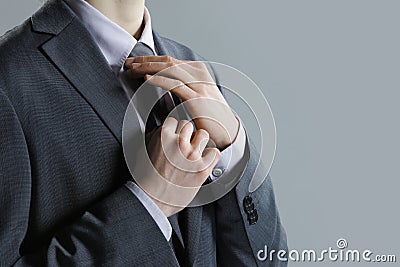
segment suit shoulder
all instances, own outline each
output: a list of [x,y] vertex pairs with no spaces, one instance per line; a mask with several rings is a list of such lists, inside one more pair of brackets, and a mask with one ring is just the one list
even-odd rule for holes
[[32,41],[32,32],[31,28],[30,19],[28,19],[21,24],[8,31],[0,37],[0,56],[2,61],[10,56],[15,56],[16,53],[24,53],[27,47],[31,47]]
[[171,51],[173,55],[171,55],[181,60],[207,61],[206,60],[206,59],[201,56],[192,49],[189,47],[183,44],[163,36],[161,36],[157,33],[155,33],[156,38],[160,39],[161,43],[168,48],[168,51]]
[[37,53],[37,49],[34,35],[33,34],[31,26],[30,19],[28,19],[20,25],[10,30],[0,37],[0,58],[1,62],[0,67],[1,84],[3,84],[3,89],[5,88],[4,84],[9,84],[13,82],[16,78],[21,76],[16,73],[22,69],[29,70],[29,66],[33,64],[33,54]]

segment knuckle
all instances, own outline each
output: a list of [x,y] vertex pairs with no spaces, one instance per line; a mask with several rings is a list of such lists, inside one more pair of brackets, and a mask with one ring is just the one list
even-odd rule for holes
[[188,127],[188,132],[189,130],[190,134],[193,134],[194,128],[194,126],[192,122],[188,121],[187,125],[185,126]]
[[188,123],[191,123],[187,120],[182,120],[178,123],[181,125],[181,129],[185,127],[188,127],[189,126]]
[[171,125],[175,125],[177,122],[175,118],[169,117],[165,119],[165,121],[161,128],[162,134],[168,134],[168,136],[171,135],[175,135],[175,131]]
[[218,161],[221,157],[221,153],[219,149],[215,148],[212,149],[215,151],[215,156]]
[[198,133],[201,137],[209,139],[207,138],[209,138],[209,134],[208,131],[207,131],[204,129],[200,129],[199,128]]
[[137,59],[139,63],[145,63],[145,56],[138,56]]
[[178,139],[178,143],[179,147],[186,149],[190,149],[190,145],[189,141],[188,141],[184,138],[181,136],[179,136]]
[[220,150],[217,148],[209,148],[211,152],[213,152],[215,156],[215,157],[219,157],[221,154]]
[[203,94],[200,90],[199,92],[189,91],[191,89],[187,89],[187,92],[188,90],[191,94],[191,98],[194,99],[202,98],[203,96]]
[[205,63],[200,61],[195,61],[195,63],[194,63],[196,67],[201,69],[205,69],[206,67]]
[[201,93],[202,94],[206,93],[208,90],[209,85],[205,83],[199,83],[197,89],[197,91]]
[[168,122],[177,123],[177,120],[173,117],[167,117],[165,120]]

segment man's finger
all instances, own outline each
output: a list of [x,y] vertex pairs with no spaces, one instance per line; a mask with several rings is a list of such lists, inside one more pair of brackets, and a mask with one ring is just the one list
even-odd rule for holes
[[182,62],[184,62],[169,56],[139,56],[135,57],[132,57],[127,59],[125,62],[126,67],[131,64],[134,63],[154,62],[170,62],[178,64],[178,63]]
[[175,118],[171,117],[167,117],[164,122],[162,126],[162,130],[164,130],[170,132],[175,133],[178,125],[178,121]]
[[196,131],[191,142],[192,146],[200,152],[200,154],[203,154],[204,149],[205,149],[207,144],[209,140],[209,134],[206,130],[200,129]]
[[164,62],[158,59],[160,57],[156,56],[138,56],[136,57],[131,57],[126,59],[125,63],[125,67],[129,68],[129,65],[133,63],[153,62],[159,61],[157,62]]
[[183,142],[188,143],[190,142],[193,132],[194,128],[192,123],[186,120],[182,120],[184,121],[180,121],[178,126],[177,133],[178,133],[180,138]]
[[176,95],[184,101],[191,99],[198,98],[197,93],[183,83],[182,81],[162,76],[157,75],[151,76],[153,75],[145,75],[145,80],[149,82],[151,84],[157,87],[159,87],[165,90],[170,91]]
[[180,135],[180,137],[184,139],[184,141],[189,142],[193,133],[194,128],[192,123],[190,121],[186,120],[182,120],[180,121],[179,121],[176,133]]
[[181,150],[181,151],[185,156],[186,157],[191,151],[192,150],[190,140],[193,133],[193,130],[194,128],[192,123],[186,120],[184,121],[180,121],[178,128],[182,127],[181,129],[177,129],[179,137],[178,142],[179,147]]
[[[139,75],[143,76],[146,74],[155,74],[162,71],[167,69],[173,66],[171,63],[161,62],[152,62],[138,63],[134,62],[128,65],[127,66],[127,72],[135,75]],[[177,72],[177,68],[169,72],[170,76],[171,75],[173,71]]]
[[153,75],[158,74],[158,75],[182,81],[183,83],[187,84],[195,82],[199,82],[192,77],[197,77],[192,75],[186,70],[187,68],[186,64],[177,64],[170,62],[150,62],[138,63],[134,62],[127,65],[126,73],[132,77],[136,78],[140,77],[144,77],[146,75]]

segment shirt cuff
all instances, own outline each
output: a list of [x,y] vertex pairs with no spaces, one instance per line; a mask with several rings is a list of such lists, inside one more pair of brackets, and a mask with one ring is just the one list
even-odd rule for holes
[[153,201],[143,190],[132,181],[128,181],[125,185],[139,200],[141,202],[148,212],[152,217],[160,229],[167,241],[171,240],[172,231],[172,227],[170,223],[165,215]]
[[224,175],[225,175],[237,165],[241,162],[244,157],[246,146],[246,134],[241,122],[237,116],[239,123],[239,130],[236,138],[232,144],[221,152],[221,157],[219,161],[214,168],[210,175],[211,181],[215,181]]

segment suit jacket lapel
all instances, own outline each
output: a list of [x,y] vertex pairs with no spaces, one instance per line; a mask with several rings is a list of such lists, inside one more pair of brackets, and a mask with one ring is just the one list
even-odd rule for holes
[[41,46],[43,52],[63,74],[68,81],[72,84],[93,109],[119,142],[122,143],[122,123],[129,100],[121,87],[119,80],[112,71],[100,50],[93,40],[90,34],[64,2],[59,0],[53,0],[43,6],[43,11],[36,13],[32,19],[33,29],[39,32],[45,32],[55,35]]
[[[185,248],[188,264],[189,266],[193,266],[197,256],[200,237],[201,224],[202,218],[202,207],[192,207],[188,208],[185,208],[179,215],[181,223],[180,225],[183,241],[184,239]],[[179,54],[180,52],[168,42],[167,42],[159,35],[155,32],[153,32],[154,40],[156,47],[158,55],[166,55],[174,57],[180,59],[182,55]]]

